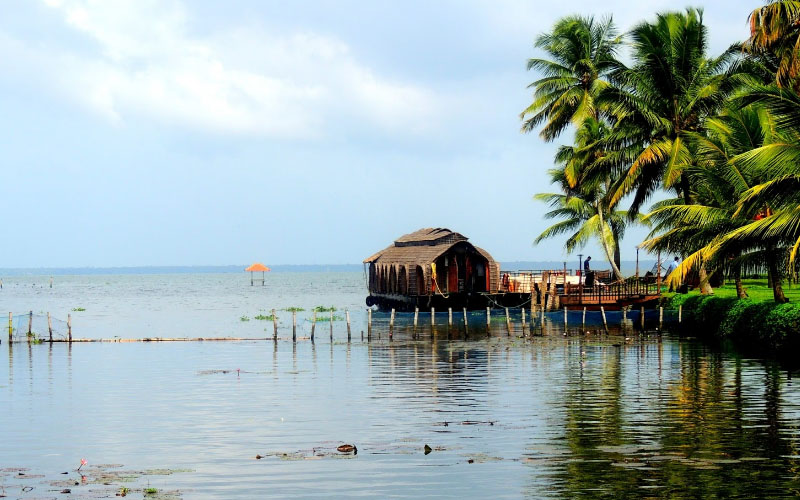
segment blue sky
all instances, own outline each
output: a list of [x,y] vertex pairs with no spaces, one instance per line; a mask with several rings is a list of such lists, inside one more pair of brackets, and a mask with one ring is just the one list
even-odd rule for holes
[[[7,241],[0,253],[0,267],[187,265],[242,263],[258,260],[274,264],[356,263],[391,242],[394,237],[427,226],[448,227],[462,233],[503,261],[573,259],[562,251],[562,239],[533,246],[532,241],[549,223],[541,217],[546,207],[531,200],[533,193],[549,190],[546,172],[557,144],[545,144],[535,135],[520,135],[518,115],[531,97],[526,85],[536,77],[524,69],[534,38],[561,16],[576,13],[613,16],[621,30],[677,5],[667,1],[475,2],[449,1],[300,1],[6,0],[0,24],[0,149],[3,174],[0,201]],[[747,13],[762,2],[719,0],[693,3],[704,8],[714,53],[747,36]],[[622,246],[623,259],[632,259],[645,231],[632,229]],[[589,246],[584,252],[602,258],[599,249]]]

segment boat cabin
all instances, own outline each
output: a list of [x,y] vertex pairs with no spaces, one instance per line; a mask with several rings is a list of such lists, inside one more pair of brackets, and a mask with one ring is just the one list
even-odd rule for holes
[[367,306],[377,305],[383,308],[407,309],[419,306],[429,306],[440,303],[467,305],[470,296],[497,292],[499,287],[499,265],[488,252],[471,244],[465,236],[445,228],[425,228],[399,237],[393,244],[363,261],[368,268],[367,273],[369,295],[367,299]]

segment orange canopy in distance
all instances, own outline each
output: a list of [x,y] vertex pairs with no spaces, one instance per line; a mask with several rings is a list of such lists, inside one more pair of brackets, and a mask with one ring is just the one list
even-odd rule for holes
[[263,264],[257,262],[245,269],[245,271],[256,272],[260,271],[261,272],[270,271],[270,268],[269,268]]

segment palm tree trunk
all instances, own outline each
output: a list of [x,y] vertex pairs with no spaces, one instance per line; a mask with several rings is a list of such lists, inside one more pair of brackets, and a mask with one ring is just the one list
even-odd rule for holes
[[777,260],[775,257],[775,252],[768,252],[768,273],[772,285],[774,301],[777,303],[785,303],[789,300],[786,298],[782,288],[782,277],[778,269]]
[[708,274],[704,261],[699,267],[700,290],[702,295],[709,295],[713,294],[713,289],[708,281]]
[[741,275],[741,265],[736,265],[733,270],[735,285],[736,286],[737,298],[742,299],[749,297],[744,290]]
[[595,205],[598,214],[600,225],[600,239],[608,261],[612,268],[616,281],[622,281],[623,279],[621,272],[615,262],[610,248],[609,247],[603,232],[606,226],[603,214],[602,206],[598,200]]
[[614,252],[614,261],[618,269],[621,268],[621,255],[619,242],[619,238],[617,234],[614,234],[614,245],[615,243]]

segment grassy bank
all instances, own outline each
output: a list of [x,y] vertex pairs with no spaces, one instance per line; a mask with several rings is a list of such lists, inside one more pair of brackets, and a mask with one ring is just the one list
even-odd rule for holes
[[745,280],[745,286],[750,297],[746,299],[737,299],[735,287],[731,284],[715,289],[713,296],[703,296],[696,292],[685,294],[665,294],[665,306],[675,309],[683,305],[683,322],[696,336],[709,337],[721,340],[731,340],[736,344],[756,353],[773,353],[791,355],[800,345],[800,289],[785,287],[786,296],[792,302],[784,304],[777,304],[773,301],[772,290],[766,286],[766,280]]

